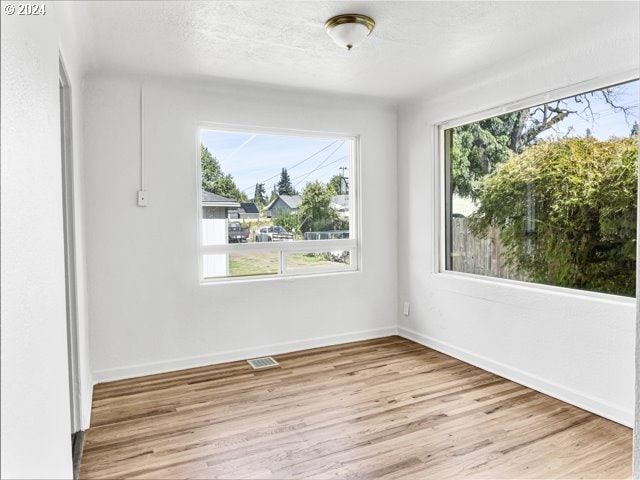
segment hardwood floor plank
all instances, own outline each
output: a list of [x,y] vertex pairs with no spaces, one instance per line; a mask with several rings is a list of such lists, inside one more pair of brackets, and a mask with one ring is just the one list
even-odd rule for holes
[[228,478],[283,479],[306,478],[402,479],[447,478],[631,478],[631,430],[597,416],[397,336],[280,355],[276,355],[280,368],[255,372],[243,361],[95,385],[91,427],[86,433],[80,478],[93,478]]

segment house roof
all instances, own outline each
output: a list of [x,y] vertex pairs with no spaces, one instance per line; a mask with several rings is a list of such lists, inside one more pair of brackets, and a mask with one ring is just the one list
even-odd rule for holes
[[276,203],[278,199],[282,200],[289,208],[294,209],[298,209],[302,202],[301,195],[279,195],[277,194],[275,198],[264,208],[269,209]]
[[[301,206],[302,200],[300,195],[276,195],[276,197],[264,208],[268,209],[272,208],[276,202],[278,198],[284,202],[289,208],[293,209],[297,209]],[[331,203],[333,207],[337,210],[349,210],[349,194],[344,194],[342,195],[335,195],[331,197]]]
[[259,214],[259,210],[256,204],[251,202],[247,203],[240,203],[240,207],[245,213],[250,214]]
[[281,195],[280,197],[290,208],[295,209],[299,208],[302,204],[302,200],[300,195],[292,195],[294,196],[286,195]]
[[213,193],[202,190],[202,204],[206,206],[232,207],[240,207],[240,203],[231,198],[224,197]]
[[344,194],[340,195],[335,195],[331,197],[331,201],[335,208],[342,210],[348,210],[349,208],[349,195],[347,194]]

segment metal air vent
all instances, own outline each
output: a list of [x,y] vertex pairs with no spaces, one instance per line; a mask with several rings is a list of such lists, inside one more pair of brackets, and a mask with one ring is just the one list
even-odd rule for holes
[[278,362],[273,359],[273,358],[269,356],[267,357],[263,357],[254,359],[246,360],[252,368],[257,370],[271,368],[279,366]]

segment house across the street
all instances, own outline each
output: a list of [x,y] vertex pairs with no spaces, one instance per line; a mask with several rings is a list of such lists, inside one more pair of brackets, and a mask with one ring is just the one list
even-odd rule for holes
[[[228,217],[231,210],[236,210],[242,205],[233,199],[225,197],[206,191],[202,191],[202,229],[201,227],[203,245],[219,245],[228,243]],[[226,253],[217,253],[204,256],[203,261],[203,272],[205,276],[210,277],[225,275],[228,273],[228,258]]]
[[258,206],[252,202],[245,203],[241,201],[239,209],[229,211],[229,219],[259,219],[260,213]]
[[297,213],[302,202],[300,195],[281,195],[277,194],[274,198],[265,208],[266,215],[270,218],[276,217],[280,214],[288,214]]
[[209,192],[203,190],[202,193],[203,218],[214,218],[223,219],[228,217],[230,210],[240,208],[241,204],[233,199],[225,197]]
[[[272,218],[277,216],[280,214],[290,214],[297,213],[302,203],[301,195],[276,195],[270,203],[266,205],[265,210],[267,217]],[[342,195],[335,195],[331,197],[331,206],[338,212],[341,217],[349,217],[349,195],[344,194]]]
[[331,205],[338,213],[340,217],[347,218],[349,217],[349,194],[341,194],[339,195],[332,196],[331,201]]

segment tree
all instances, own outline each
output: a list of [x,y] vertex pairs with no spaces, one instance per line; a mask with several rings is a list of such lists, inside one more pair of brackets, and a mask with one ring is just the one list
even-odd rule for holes
[[274,225],[282,226],[286,230],[295,234],[301,233],[300,224],[300,215],[297,213],[288,213],[280,212],[273,220]]
[[[201,164],[202,184],[202,188],[208,191],[212,190],[215,180],[223,176],[221,168],[217,160],[204,145],[201,145]],[[205,185],[209,187],[211,188],[205,188]]]
[[331,186],[325,187],[320,181],[314,181],[307,184],[302,194],[302,202],[299,211],[300,218],[302,223],[302,231],[321,230],[333,229],[334,225],[338,218],[337,213],[331,205],[332,196],[336,193]]
[[549,142],[540,142],[519,154],[513,154],[491,174],[486,177],[478,194],[480,208],[468,218],[472,235],[487,237],[490,228],[498,228],[504,248],[507,265],[524,274],[531,281],[560,286],[633,296],[635,292],[635,280],[638,137],[631,137],[603,142],[590,138],[567,138]]
[[560,132],[557,125],[572,114],[591,121],[597,120],[598,115],[592,111],[591,103],[595,97],[601,97],[611,108],[613,112],[622,113],[627,117],[632,107],[625,106],[619,99],[620,90],[617,86],[574,96],[571,103],[566,99],[551,102],[535,107],[521,110],[461,126],[452,129],[451,150],[451,180],[453,192],[465,197],[477,198],[477,193],[482,177],[488,174],[498,165],[506,161],[512,153],[520,153],[526,148],[539,142],[542,134],[551,130],[562,136],[570,132]]
[[286,168],[282,168],[280,179],[277,185],[277,193],[280,195],[296,195],[297,193],[292,184],[288,173]]
[[328,185],[332,187],[337,194],[349,194],[348,187],[348,183],[344,176],[337,174],[339,175],[335,175],[329,180]]
[[328,183],[334,190],[335,192],[339,193],[341,192],[342,176],[340,175],[335,175],[333,176],[332,176]]
[[266,193],[265,188],[263,183],[256,183],[254,193],[253,201],[258,205],[264,205],[266,201]]
[[225,197],[234,199],[239,202],[248,202],[247,196],[239,190],[231,175],[225,175],[218,161],[204,145],[201,145],[201,186],[203,190]]
[[483,177],[491,171],[492,167],[507,160],[511,152],[509,146],[510,140],[508,135],[517,119],[515,114],[508,114],[476,122],[453,129],[451,137],[451,180],[453,192],[463,197],[476,197],[479,183]]

